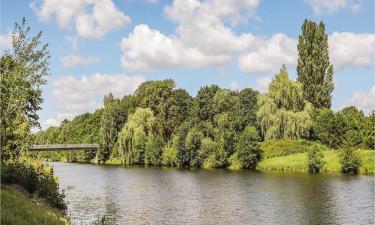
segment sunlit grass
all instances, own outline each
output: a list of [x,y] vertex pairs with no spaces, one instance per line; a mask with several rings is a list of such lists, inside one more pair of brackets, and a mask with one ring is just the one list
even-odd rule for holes
[[[292,154],[285,156],[275,157],[262,160],[258,165],[258,169],[263,170],[268,170],[291,171],[307,171],[308,169],[307,152],[301,153]],[[375,174],[375,151],[371,150],[358,150],[354,152],[360,158],[361,164],[359,170],[360,174]],[[341,172],[341,168],[339,152],[338,150],[329,150],[324,152],[324,159],[325,165],[321,172],[333,173],[337,173]]]
[[4,225],[64,225],[69,224],[67,220],[64,217],[62,213],[58,211],[47,206],[40,201],[28,197],[26,193],[15,188],[6,186],[1,186],[1,224]]

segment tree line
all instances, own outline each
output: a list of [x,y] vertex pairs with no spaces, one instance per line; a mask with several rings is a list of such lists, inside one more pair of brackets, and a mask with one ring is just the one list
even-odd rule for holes
[[373,127],[375,116],[374,111],[368,116],[353,106],[348,107],[336,112],[330,109],[333,89],[333,65],[329,63],[328,40],[324,24],[306,20],[304,21],[298,43],[299,57],[297,67],[297,80],[293,81],[289,77],[285,64],[273,78],[265,95],[248,87],[239,91],[222,88],[214,84],[201,87],[194,98],[185,90],[177,87],[172,79],[143,82],[132,95],[116,98],[110,93],[103,98],[104,107],[92,113],[87,113],[77,117],[71,121],[64,121],[60,126],[47,129],[36,134],[34,142],[39,144],[52,143],[75,143],[86,142],[99,143],[101,147],[95,154],[91,152],[81,153],[57,153],[73,160],[96,160],[99,164],[115,158],[125,164],[162,165],[184,167],[224,168],[235,164],[248,169],[254,168],[263,155],[258,143],[265,140],[276,140],[283,139],[316,141],[335,149],[344,148],[367,148],[374,149],[375,136]]

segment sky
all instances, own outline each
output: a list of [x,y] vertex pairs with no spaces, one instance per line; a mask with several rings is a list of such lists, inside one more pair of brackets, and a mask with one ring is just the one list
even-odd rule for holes
[[44,103],[39,113],[42,129],[57,125],[65,118],[70,119],[85,112],[91,112],[102,106],[103,96],[111,91],[116,98],[133,93],[139,84],[147,80],[174,79],[178,88],[187,89],[193,97],[202,85],[217,84],[224,88],[239,90],[249,87],[264,92],[272,78],[279,70],[282,64],[286,64],[291,78],[296,79],[296,69],[298,54],[296,46],[304,19],[324,22],[329,39],[329,50],[330,60],[334,67],[334,85],[332,108],[337,111],[348,105],[354,105],[366,113],[375,108],[375,45],[374,22],[375,1],[371,0],[176,0],[35,0],[29,1],[21,0],[1,1],[1,16],[0,47],[2,54],[10,47],[10,33],[15,23],[25,17],[34,34],[39,31],[43,31],[42,41],[49,44],[51,73],[43,90]]

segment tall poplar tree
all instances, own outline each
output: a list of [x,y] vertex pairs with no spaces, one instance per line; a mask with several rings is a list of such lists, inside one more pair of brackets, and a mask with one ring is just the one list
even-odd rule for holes
[[297,46],[299,54],[297,69],[298,76],[297,80],[303,84],[303,94],[305,99],[312,103],[315,108],[330,108],[331,104],[331,94],[334,88],[332,80],[333,74],[333,65],[330,64],[328,50],[328,37],[325,31],[325,26],[323,22],[317,23],[309,20],[305,20],[302,26],[302,33],[299,37],[299,41]]

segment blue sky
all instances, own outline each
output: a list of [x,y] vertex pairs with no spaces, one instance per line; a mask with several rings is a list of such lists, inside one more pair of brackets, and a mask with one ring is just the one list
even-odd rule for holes
[[339,109],[348,105],[355,105],[367,112],[375,107],[374,63],[375,59],[374,8],[374,0],[287,0],[283,1],[269,0],[179,0],[174,1],[152,0],[81,0],[61,1],[47,0],[29,1],[17,0],[9,1],[1,0],[1,27],[0,46],[2,51],[9,48],[9,35],[14,23],[24,16],[34,32],[43,31],[43,41],[48,42],[51,55],[51,74],[45,87],[43,108],[40,112],[40,122],[44,128],[57,124],[65,118],[71,118],[84,112],[91,112],[101,106],[103,95],[111,90],[118,98],[135,90],[138,84],[146,80],[173,78],[179,87],[186,88],[193,96],[201,86],[214,83],[226,88],[239,89],[250,87],[263,91],[282,64],[287,64],[291,78],[295,79],[297,56],[296,45],[301,26],[305,18],[324,22],[329,36],[330,56],[335,68],[334,80],[333,109]]

